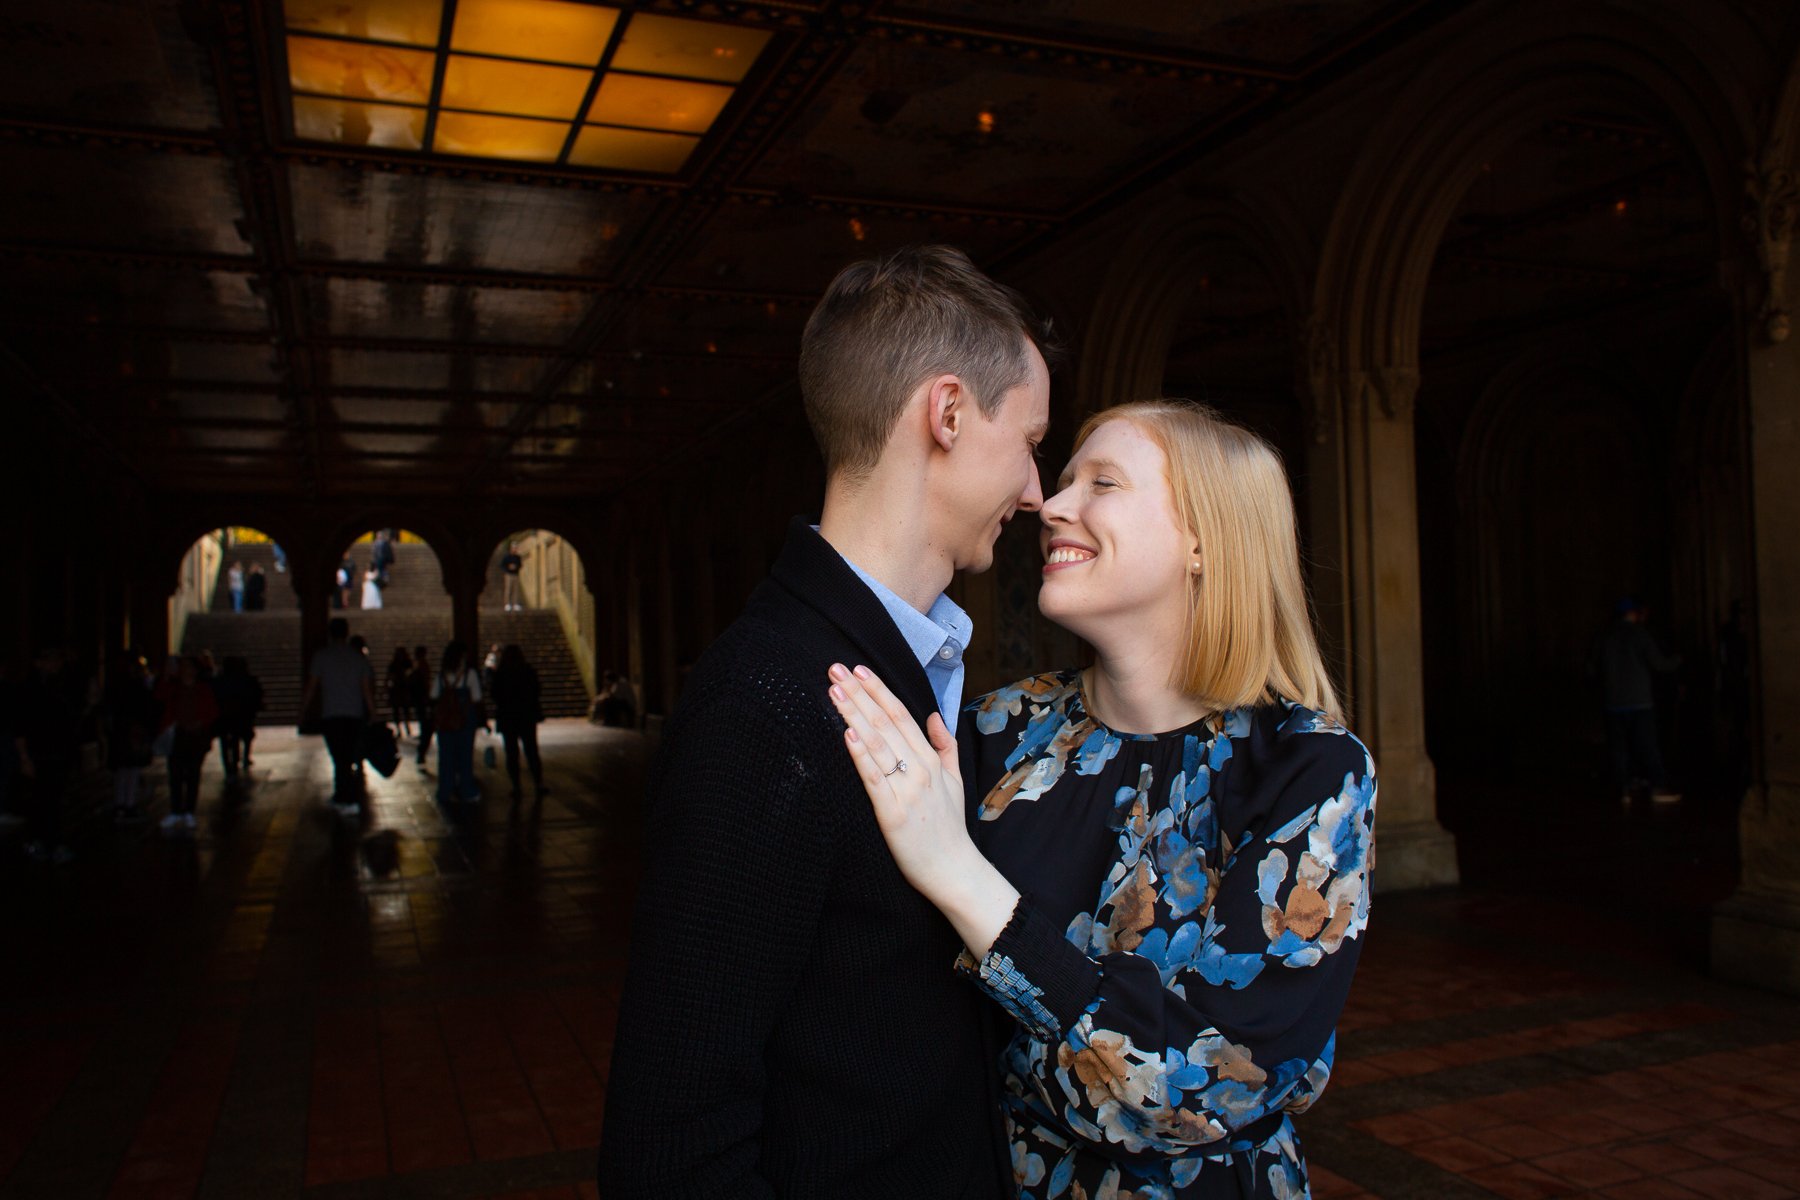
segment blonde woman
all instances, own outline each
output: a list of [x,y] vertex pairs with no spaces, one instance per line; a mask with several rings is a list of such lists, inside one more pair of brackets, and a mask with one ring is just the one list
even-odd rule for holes
[[1369,753],[1341,724],[1307,611],[1288,484],[1276,454],[1259,438],[1197,405],[1158,400],[1110,408],[1085,423],[1056,495],[1043,505],[1041,610],[1094,647],[1093,666],[1030,677],[977,700],[958,747],[934,714],[924,732],[879,678],[833,666],[830,691],[879,824],[902,874],[952,922],[967,948],[956,966],[1012,1018],[1000,1070],[1014,1172],[1023,1200],[1133,1195],[1138,1200],[1307,1196],[1306,1170],[1291,1117],[1312,1105],[1330,1076],[1336,1032],[1367,922],[1376,784]]

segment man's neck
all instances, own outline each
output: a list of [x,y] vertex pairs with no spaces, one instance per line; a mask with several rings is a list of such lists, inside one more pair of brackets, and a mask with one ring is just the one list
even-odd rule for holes
[[879,475],[852,488],[836,478],[828,483],[819,529],[821,536],[840,554],[922,613],[928,613],[955,573],[943,548],[934,546],[922,488],[901,488],[884,484]]

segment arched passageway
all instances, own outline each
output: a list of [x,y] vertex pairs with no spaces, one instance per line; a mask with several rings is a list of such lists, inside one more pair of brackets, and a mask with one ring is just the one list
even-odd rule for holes
[[[1633,861],[1663,861],[1686,916],[1697,918],[1734,883],[1735,805],[1710,751],[1718,690],[1714,641],[1742,563],[1731,563],[1742,532],[1707,547],[1709,536],[1742,524],[1742,459],[1726,441],[1727,458],[1707,465],[1692,435],[1709,424],[1741,425],[1742,407],[1721,393],[1715,345],[1732,316],[1717,278],[1716,216],[1704,166],[1678,124],[1658,105],[1614,95],[1536,115],[1484,161],[1445,226],[1422,298],[1415,428],[1426,743],[1437,772],[1439,817],[1457,835],[1464,878],[1518,887],[1593,875],[1584,846],[1628,843]],[[1654,698],[1668,778],[1639,761],[1616,781],[1608,753],[1607,662],[1600,645],[1626,597],[1645,606],[1652,637],[1683,664],[1657,678]],[[1472,696],[1488,711],[1526,715],[1517,735],[1496,737],[1491,722],[1469,719]],[[1648,825],[1651,786],[1685,798],[1656,806],[1657,825]],[[1493,854],[1500,826],[1529,834]]]
[[295,665],[300,655],[301,603],[286,549],[265,531],[247,526],[229,526],[204,533],[182,556],[176,585],[168,601],[167,645],[170,652],[206,658],[218,668],[229,658],[243,658],[249,672],[263,681],[263,706],[257,718],[261,724],[290,724],[297,716],[299,685]]
[[546,717],[586,716],[606,671],[620,671],[619,665],[603,660],[609,633],[580,553],[567,539],[549,529],[518,530],[501,540],[488,556],[478,616],[482,654],[517,643],[539,676],[543,712]]

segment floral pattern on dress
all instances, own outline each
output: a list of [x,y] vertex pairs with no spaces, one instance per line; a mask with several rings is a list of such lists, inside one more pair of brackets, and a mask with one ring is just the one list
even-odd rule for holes
[[[1087,713],[1077,673],[1040,675],[991,693],[970,706],[977,745],[978,840],[1027,899],[985,961],[959,963],[1019,1024],[1002,1058],[1015,1174],[1023,1200],[1187,1200],[1236,1182],[1226,1193],[1283,1198],[1308,1196],[1305,1167],[1291,1118],[1313,1105],[1331,1075],[1336,1025],[1367,924],[1376,786],[1374,765],[1362,743],[1326,715],[1285,702],[1231,710],[1169,735],[1114,733]],[[1033,896],[1068,887],[1067,916],[1035,913]],[[1112,841],[1106,854],[1063,849],[1098,832]],[[1100,877],[1069,881],[1070,863],[1096,862]],[[1028,926],[1042,918],[1051,935],[1034,943]]]

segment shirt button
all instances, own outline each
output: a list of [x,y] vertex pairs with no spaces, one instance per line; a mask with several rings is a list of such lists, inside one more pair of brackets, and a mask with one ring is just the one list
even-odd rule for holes
[[952,660],[955,656],[955,652],[950,646],[946,645],[938,653],[939,659],[947,661]]

